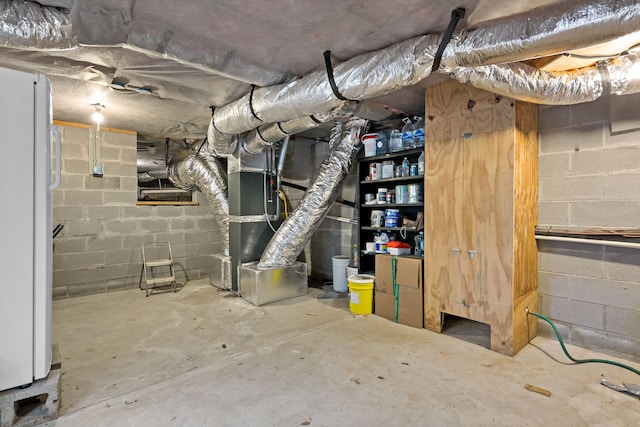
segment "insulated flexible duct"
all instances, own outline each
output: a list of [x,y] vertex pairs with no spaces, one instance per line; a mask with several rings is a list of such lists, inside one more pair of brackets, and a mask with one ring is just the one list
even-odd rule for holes
[[247,133],[244,140],[243,145],[244,150],[251,154],[258,154],[266,147],[270,146],[284,139],[285,137],[318,127],[322,123],[330,122],[340,116],[351,115],[357,106],[357,103],[353,102],[343,101],[339,106],[328,112],[296,119],[280,123],[274,123],[261,126]]
[[0,46],[4,47],[34,50],[49,50],[70,49],[78,46],[78,42],[67,13],[56,8],[42,6],[34,2],[10,1],[0,1]]
[[597,100],[605,92],[621,95],[640,92],[640,79],[630,79],[632,67],[640,67],[640,62],[636,63],[636,57],[632,55],[627,55],[593,66],[565,72],[547,72],[522,63],[483,66],[470,68],[464,67],[457,67],[451,73],[451,77],[463,83],[468,83],[478,88],[513,98],[533,103],[552,105],[569,105]]
[[338,191],[342,182],[349,172],[353,161],[360,148],[360,136],[368,121],[360,118],[352,118],[344,126],[342,133],[336,125],[329,142],[336,145],[329,153],[323,162],[316,178],[305,194],[298,207],[283,223],[268,244],[258,264],[258,269],[265,269],[278,268],[292,265],[303,249],[308,240],[312,237],[338,195]]
[[609,41],[628,34],[637,33],[640,28],[640,2],[636,0],[600,0],[585,2],[565,1],[561,3],[541,7],[527,12],[480,24],[474,28],[465,29],[446,47],[440,68],[449,71],[458,66],[470,67],[501,63],[507,63],[556,54]]
[[173,157],[168,166],[168,175],[172,183],[182,189],[192,189],[196,187],[204,194],[208,201],[221,230],[222,246],[222,254],[228,256],[229,252],[229,209],[227,196],[226,173],[223,166],[216,157],[206,152],[201,152],[197,156],[191,155],[185,158],[180,159],[178,155]]

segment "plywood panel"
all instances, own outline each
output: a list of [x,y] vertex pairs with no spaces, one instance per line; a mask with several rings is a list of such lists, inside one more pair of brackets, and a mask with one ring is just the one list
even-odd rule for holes
[[431,141],[425,148],[425,178],[424,182],[425,196],[425,258],[426,262],[425,273],[425,328],[441,332],[441,312],[446,310],[454,292],[450,278],[453,273],[457,278],[464,274],[455,266],[449,264],[449,252],[461,240],[463,203],[462,174],[462,144],[458,141],[444,141]]

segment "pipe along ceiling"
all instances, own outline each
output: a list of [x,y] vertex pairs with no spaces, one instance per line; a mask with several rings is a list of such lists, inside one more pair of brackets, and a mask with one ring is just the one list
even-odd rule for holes
[[[548,72],[520,62],[591,46],[640,32],[640,3],[635,0],[602,0],[587,2],[565,2],[542,7],[530,12],[484,23],[455,34],[443,52],[438,72],[464,83],[516,99],[534,103],[564,105],[593,101],[604,94],[630,94],[640,92],[640,81],[631,74],[638,67],[636,53],[628,52],[588,67],[570,71]],[[220,225],[224,239],[223,254],[229,255],[229,215],[225,174],[218,158],[232,155],[239,149],[254,154],[290,135],[314,128],[322,123],[358,114],[358,102],[377,97],[420,82],[430,75],[442,35],[433,34],[415,37],[379,50],[356,56],[333,67],[334,88],[325,72],[317,71],[290,82],[264,87],[255,87],[244,96],[213,111],[207,134],[207,143],[198,154],[174,157],[169,164],[169,178],[179,188],[197,188],[205,194]],[[336,147],[327,155],[333,166],[323,164],[307,197],[283,225],[267,248],[259,265],[265,268],[292,265],[304,245],[328,210],[331,199],[346,173],[326,172],[329,167],[348,172],[354,155],[350,150],[358,145],[357,133],[366,125],[365,121],[350,120]],[[0,35],[0,46],[40,49],[68,49],[78,45],[67,15],[55,9],[37,8],[31,3],[13,2],[13,7],[25,7],[34,24],[25,26],[24,21],[6,22]],[[315,188],[328,190],[328,196],[317,200],[313,195]],[[276,241],[279,248],[296,248],[285,252],[276,248]]]

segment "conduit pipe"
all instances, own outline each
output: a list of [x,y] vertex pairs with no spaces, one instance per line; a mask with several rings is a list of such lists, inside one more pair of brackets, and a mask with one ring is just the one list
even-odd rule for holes
[[563,72],[549,72],[521,63],[481,66],[472,68],[458,67],[451,71],[451,77],[463,83],[468,83],[478,88],[520,100],[538,104],[557,105],[569,105],[593,101],[599,98],[604,92],[620,95],[640,92],[640,79],[632,79],[632,68],[640,66],[635,55],[626,55],[589,67]]
[[227,196],[226,173],[223,166],[216,157],[210,153],[203,151],[196,156],[192,155],[182,159],[174,155],[168,166],[169,179],[178,187],[184,189],[191,189],[195,187],[203,193],[208,201],[221,230],[222,250],[223,255],[229,256],[229,209]]
[[265,269],[278,268],[292,265],[308,241],[312,237],[338,195],[338,191],[342,182],[351,168],[352,163],[360,148],[360,135],[369,122],[359,118],[353,118],[346,122],[341,132],[339,132],[341,126],[337,124],[332,131],[331,142],[335,141],[335,148],[330,151],[320,167],[316,178],[303,197],[297,208],[283,223],[267,245],[258,265],[258,269]]
[[583,238],[574,238],[557,236],[535,235],[535,240],[542,240],[562,242],[573,243],[586,244],[618,247],[636,249],[640,249],[640,243],[631,242],[627,242],[608,240],[601,239]]

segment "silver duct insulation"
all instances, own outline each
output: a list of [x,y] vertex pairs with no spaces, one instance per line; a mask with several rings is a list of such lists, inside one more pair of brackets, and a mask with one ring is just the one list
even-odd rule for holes
[[[326,73],[318,71],[307,75],[293,82],[257,89],[241,98],[215,110],[210,126],[225,134],[238,134],[254,129],[264,123],[274,123],[287,121],[306,116],[315,115],[329,111],[343,103],[332,92]],[[415,84],[427,77],[430,73],[434,54],[437,49],[439,41],[439,35],[428,35],[414,38],[395,44],[385,49],[359,55],[334,67],[334,75],[335,81],[342,95],[351,100],[362,100],[387,94],[403,87]]]
[[181,159],[176,156],[169,162],[168,169],[169,180],[177,186],[183,189],[192,189],[196,187],[202,192],[209,202],[212,211],[220,227],[222,240],[222,255],[229,256],[229,209],[227,195],[226,172],[216,157],[207,152],[202,152],[197,156],[191,155]]
[[164,179],[168,178],[168,174],[166,168],[161,170],[154,170],[142,172],[138,173],[137,178],[138,182],[150,182],[155,181],[159,179]]
[[303,132],[317,127],[324,123],[334,120],[340,116],[347,115],[351,115],[357,106],[356,102],[343,101],[339,106],[326,113],[294,119],[286,122],[274,123],[261,126],[247,133],[244,140],[243,145],[244,150],[251,154],[259,154],[264,148],[272,145],[284,139],[285,137]]
[[352,118],[345,124],[342,132],[337,132],[337,126],[332,134],[330,143],[337,145],[329,153],[323,162],[314,183],[307,190],[297,209],[285,220],[268,244],[257,266],[260,270],[289,266],[293,264],[307,242],[318,228],[329,209],[338,196],[338,191],[342,182],[349,172],[352,162],[360,149],[360,134],[369,121],[359,118]]
[[228,156],[234,153],[239,144],[239,138],[237,135],[221,133],[213,124],[213,118],[208,128],[207,135],[207,150],[212,153],[218,156]]
[[469,67],[501,63],[507,63],[556,54],[605,42],[628,34],[637,33],[640,28],[640,2],[636,0],[600,0],[585,2],[568,1],[538,8],[531,11],[498,20],[487,22],[476,27],[464,30],[448,45],[444,52],[441,65],[442,70],[449,71],[458,66]]
[[463,83],[468,83],[478,88],[520,100],[538,104],[557,105],[570,105],[593,101],[599,98],[608,86],[609,93],[622,94],[628,94],[640,92],[640,80],[630,80],[630,71],[637,60],[634,55],[614,59],[600,65],[564,72],[549,72],[521,63],[481,66],[472,68],[458,67],[451,72],[451,77]]
[[51,50],[70,49],[78,46],[76,35],[72,28],[68,13],[56,8],[48,7],[33,2],[0,0],[0,46],[4,47],[34,50],[47,49]]

